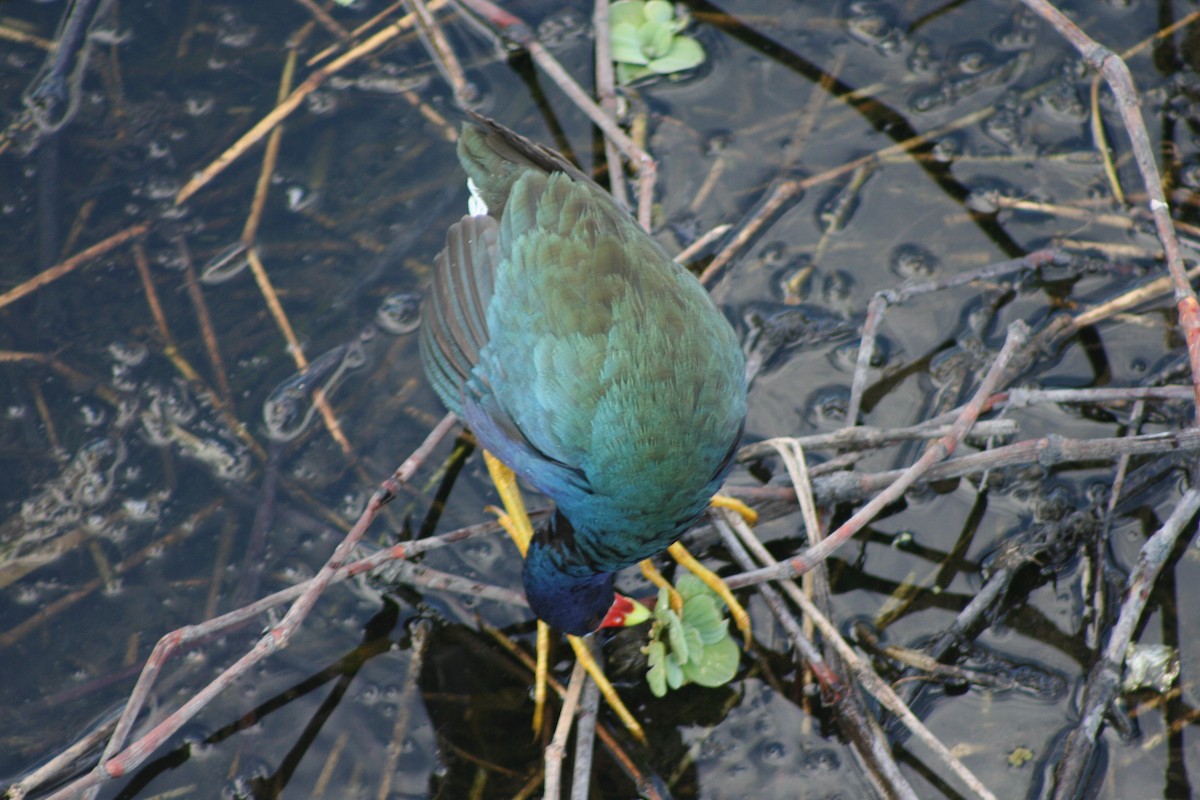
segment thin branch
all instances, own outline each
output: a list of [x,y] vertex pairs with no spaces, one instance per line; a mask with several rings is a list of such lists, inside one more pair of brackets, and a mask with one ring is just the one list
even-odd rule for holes
[[1080,784],[1086,777],[1099,732],[1109,706],[1120,689],[1121,673],[1133,635],[1140,622],[1158,575],[1182,534],[1200,509],[1200,490],[1193,488],[1184,493],[1169,518],[1146,542],[1139,553],[1138,561],[1126,584],[1125,600],[1101,660],[1092,668],[1085,686],[1083,705],[1078,724],[1068,737],[1054,775],[1054,800],[1069,800],[1078,796]]
[[826,558],[854,535],[888,505],[896,500],[937,462],[952,454],[983,409],[984,404],[1007,369],[1011,357],[1027,338],[1029,329],[1020,321],[1011,324],[1004,345],[972,399],[959,415],[951,432],[930,446],[916,463],[903,472],[888,488],[876,496],[826,539],[776,566],[765,568],[739,576],[738,586],[799,575]]
[[1103,74],[1117,101],[1117,107],[1130,140],[1134,157],[1139,169],[1159,238],[1164,250],[1167,268],[1170,275],[1179,312],[1179,324],[1185,336],[1197,401],[1196,420],[1200,424],[1200,303],[1187,278],[1179,245],[1155,160],[1153,147],[1140,110],[1140,98],[1127,65],[1118,55],[1099,44],[1047,0],[1021,0],[1024,4],[1048,22],[1069,42],[1075,47],[1089,64]]

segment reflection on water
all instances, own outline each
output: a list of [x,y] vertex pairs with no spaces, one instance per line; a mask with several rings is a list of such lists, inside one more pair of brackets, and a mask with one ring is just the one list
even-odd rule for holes
[[263,404],[262,417],[268,436],[276,441],[284,442],[293,440],[303,433],[311,421],[316,410],[314,393],[319,390],[328,398],[348,371],[362,367],[368,361],[363,344],[374,338],[377,329],[369,326],[350,343],[337,346],[316,358],[303,369],[281,383],[271,391]]

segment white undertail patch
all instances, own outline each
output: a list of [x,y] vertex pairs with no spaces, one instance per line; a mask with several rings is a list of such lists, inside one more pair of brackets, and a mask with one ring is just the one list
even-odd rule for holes
[[468,178],[467,185],[470,195],[468,202],[468,211],[471,216],[482,216],[487,215],[489,210],[481,195],[477,186],[472,179]]

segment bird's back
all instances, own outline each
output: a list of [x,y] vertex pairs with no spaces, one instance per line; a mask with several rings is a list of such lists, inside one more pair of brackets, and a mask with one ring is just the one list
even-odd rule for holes
[[697,280],[680,267],[601,189],[553,153],[489,127],[466,126],[459,148],[460,159],[494,217],[465,219],[451,230],[430,297],[434,308],[428,313],[421,347],[433,382],[448,405],[468,421],[485,446],[552,499],[573,525],[579,555],[596,568],[617,569],[666,548],[702,510],[726,472],[745,414],[744,364],[734,333]]

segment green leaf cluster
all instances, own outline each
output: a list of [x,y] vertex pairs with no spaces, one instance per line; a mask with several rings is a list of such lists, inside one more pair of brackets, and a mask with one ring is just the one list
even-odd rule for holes
[[671,3],[666,0],[619,0],[610,6],[609,14],[612,55],[615,62],[617,79],[623,86],[652,74],[671,74],[696,67],[705,60],[705,51],[695,39],[679,34],[691,21],[685,13],[677,16]]
[[728,624],[718,605],[719,599],[715,593],[695,576],[687,574],[680,577],[676,587],[683,600],[682,615],[671,609],[668,591],[661,588],[653,614],[654,619],[650,632],[650,641],[643,651],[648,657],[647,683],[656,697],[663,697],[669,689],[677,689],[689,683],[712,687],[724,685],[735,676],[740,656],[739,648],[729,635]]

